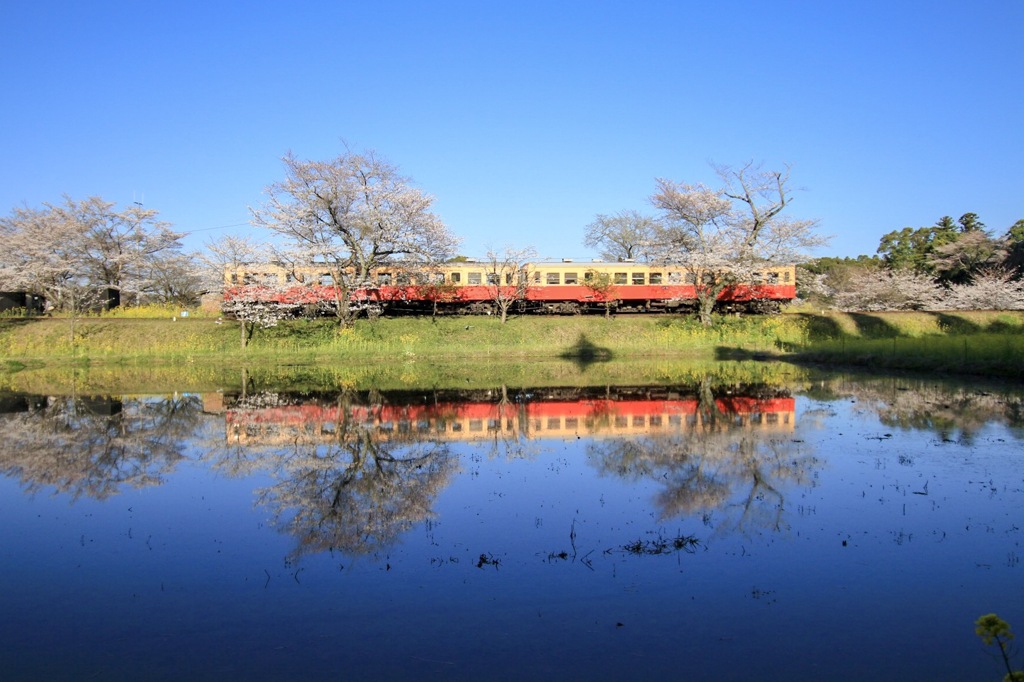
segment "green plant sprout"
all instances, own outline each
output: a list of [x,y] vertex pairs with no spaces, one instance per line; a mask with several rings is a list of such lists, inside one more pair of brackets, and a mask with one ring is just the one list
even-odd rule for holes
[[1003,678],[1004,682],[1024,682],[1024,670],[1014,671],[1011,666],[1010,659],[1009,644],[1014,636],[1008,623],[1000,618],[994,613],[989,613],[978,618],[975,624],[975,632],[981,638],[985,645],[991,645],[994,641],[998,647],[1008,673]]

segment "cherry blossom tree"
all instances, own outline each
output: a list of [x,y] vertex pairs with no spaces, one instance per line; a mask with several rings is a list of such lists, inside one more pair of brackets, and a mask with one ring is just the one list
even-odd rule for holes
[[385,263],[400,259],[422,262],[439,262],[454,255],[458,240],[432,211],[433,197],[412,186],[411,181],[400,173],[397,167],[372,152],[358,153],[347,150],[337,158],[326,161],[303,161],[289,153],[284,159],[286,179],[268,186],[266,204],[252,210],[253,222],[284,237],[292,247],[290,254],[296,261],[316,264],[329,274],[334,283],[336,313],[344,324],[350,317],[349,295],[353,288],[368,283],[372,270]]
[[201,257],[202,275],[205,286],[211,291],[219,291],[232,282],[225,279],[225,274],[240,270],[245,266],[256,263],[264,263],[274,258],[272,246],[259,242],[248,236],[227,235],[214,240],[210,240],[205,243],[205,250]]
[[144,270],[144,285],[140,293],[145,300],[185,307],[196,305],[205,291],[209,290],[204,279],[198,254],[188,253],[174,253],[165,258],[153,259]]
[[158,212],[135,204],[117,211],[114,204],[95,196],[78,202],[66,196],[63,204],[51,207],[56,220],[70,225],[76,234],[77,266],[93,285],[105,287],[118,291],[136,292],[145,289],[148,283],[148,271],[154,262],[168,258],[180,252],[182,233],[172,231],[168,223],[158,220]]
[[988,267],[975,275],[971,284],[953,285],[946,294],[944,301],[946,307],[959,310],[1024,310],[1024,281],[1016,280],[1012,271],[998,267]]
[[279,286],[263,285],[251,285],[237,288],[230,297],[226,297],[222,304],[222,312],[239,322],[241,347],[246,348],[256,328],[266,329],[277,326],[281,320],[295,316],[300,307],[299,303],[282,302],[283,288]]
[[533,248],[516,249],[509,245],[500,250],[492,248],[488,250],[484,267],[487,287],[492,301],[503,325],[507,322],[508,313],[515,303],[525,301],[530,286],[528,263],[537,256]]
[[943,290],[930,276],[907,269],[886,270],[880,271],[865,269],[851,275],[844,289],[836,292],[834,296],[834,306],[840,310],[861,311],[882,311],[934,309],[940,307],[943,296]]
[[731,202],[717,191],[700,184],[693,185],[664,179],[656,179],[658,191],[652,196],[653,203],[665,213],[666,221],[659,231],[658,237],[661,253],[660,260],[682,265],[695,287],[699,318],[704,325],[711,325],[711,313],[719,295],[737,275],[732,268],[736,265],[739,254],[737,247],[742,244],[742,236],[733,226]]
[[0,254],[0,289],[26,291],[46,298],[49,307],[74,314],[101,301],[105,290],[136,293],[147,289],[152,263],[179,253],[181,234],[171,231],[168,224],[157,219],[157,211],[134,205],[118,211],[113,203],[94,196],[81,201],[65,196],[61,204],[44,204],[39,208],[23,207],[0,219],[0,236],[5,247]]
[[584,246],[597,249],[601,257],[610,261],[648,261],[651,255],[651,249],[657,230],[657,220],[633,210],[625,210],[609,215],[599,214],[585,229]]
[[788,167],[780,171],[766,171],[750,162],[740,167],[715,166],[723,185],[716,189],[700,184],[681,183],[666,179],[656,179],[657,188],[650,200],[662,211],[663,223],[657,234],[659,260],[682,265],[695,283],[699,318],[706,326],[712,323],[711,313],[720,293],[728,287],[751,280],[755,272],[767,266],[798,263],[808,259],[809,250],[827,243],[827,239],[817,234],[817,221],[791,219],[782,215],[792,201]]

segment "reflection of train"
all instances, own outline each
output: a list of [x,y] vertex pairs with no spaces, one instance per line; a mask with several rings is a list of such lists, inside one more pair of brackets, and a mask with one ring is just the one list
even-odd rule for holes
[[[619,262],[577,262],[567,261],[530,263],[515,272],[499,273],[492,263],[470,261],[450,263],[430,268],[413,269],[399,264],[379,267],[371,273],[368,281],[347,287],[352,309],[399,313],[436,312],[443,313],[493,313],[498,296],[513,302],[516,312],[573,313],[603,311],[609,308],[623,312],[651,312],[684,310],[694,306],[699,275],[680,266]],[[225,269],[225,300],[248,297],[312,309],[325,308],[341,294],[333,276],[325,266],[287,267],[277,264],[252,264]],[[719,309],[771,312],[795,297],[795,266],[765,267],[748,281],[725,287],[717,299]]]
[[363,403],[343,405],[317,401],[257,408],[233,407],[226,411],[227,438],[233,444],[267,445],[289,443],[318,443],[345,437],[345,433],[359,430],[385,441],[453,440],[472,441],[511,438],[543,438],[608,437],[675,434],[712,429],[745,429],[774,432],[791,432],[795,426],[794,399],[788,396],[760,397],[738,396],[721,397],[703,406],[696,397],[670,396],[612,395],[605,394],[547,398],[533,394],[526,400],[497,401],[493,398],[460,400],[440,398],[427,404]]

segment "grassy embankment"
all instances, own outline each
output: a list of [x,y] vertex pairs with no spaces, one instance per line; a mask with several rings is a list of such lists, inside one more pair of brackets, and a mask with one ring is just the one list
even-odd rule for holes
[[715,381],[726,383],[777,382],[794,368],[755,362],[717,363],[709,369],[717,348],[725,344],[763,353],[775,348],[788,325],[781,318],[733,319],[711,331],[677,317],[603,319],[599,317],[535,317],[511,319],[506,326],[492,318],[462,317],[437,320],[410,318],[358,321],[352,328],[340,330],[332,320],[295,321],[270,329],[256,331],[248,347],[242,351],[238,324],[193,317],[172,322],[169,315],[161,319],[90,318],[76,322],[72,339],[70,320],[54,319],[33,320],[0,319],[0,389],[45,393],[75,390],[97,393],[109,391],[159,392],[171,386],[180,391],[207,391],[242,386],[274,386],[278,390],[315,390],[319,387],[385,388],[406,386],[453,387],[693,383],[713,373]]
[[842,313],[809,314],[793,313],[786,315],[803,328],[804,338],[798,343],[782,342],[779,349],[788,354],[788,359],[834,365],[978,375],[1024,379],[1024,313],[990,311],[958,312]]
[[230,366],[359,364],[373,367],[383,359],[409,367],[418,363],[491,365],[562,358],[584,363],[659,358],[700,362],[725,358],[772,356],[830,364],[991,375],[1024,378],[1024,313],[793,313],[771,317],[724,318],[708,330],[690,319],[674,316],[628,317],[514,317],[505,326],[493,318],[482,317],[381,319],[375,322],[359,321],[352,327],[340,330],[332,320],[295,320],[271,329],[256,329],[247,349],[241,349],[239,324],[202,317],[130,319],[122,315],[87,318],[72,323],[66,319],[0,318],[0,360],[9,372],[25,367],[98,366],[144,367],[161,364]]
[[710,357],[721,344],[768,352],[781,341],[798,341],[800,333],[782,318],[729,319],[710,330],[681,317],[535,317],[513,318],[505,325],[490,317],[402,318],[357,321],[352,327],[341,329],[331,320],[294,320],[269,329],[256,329],[247,348],[242,350],[238,323],[193,317],[182,319],[124,319],[105,317],[80,319],[72,327],[68,319],[0,319],[0,358],[25,364],[65,362],[116,363],[146,362],[156,359],[196,361],[210,358],[227,361],[287,360],[301,362],[323,362],[380,359],[459,361],[473,360],[567,358],[600,359],[660,356],[669,357]]

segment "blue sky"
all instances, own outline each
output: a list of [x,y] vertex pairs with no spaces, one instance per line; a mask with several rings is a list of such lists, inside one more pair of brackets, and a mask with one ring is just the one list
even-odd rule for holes
[[221,2],[21,2],[1,9],[0,210],[95,195],[123,204],[140,201],[184,232],[192,249],[224,234],[262,233],[245,225],[265,186],[284,177],[281,157],[290,150],[299,158],[332,159],[349,146],[377,150],[436,198],[436,211],[463,241],[462,253],[482,256],[488,247],[533,247],[545,257],[593,257],[582,244],[584,227],[597,215],[629,208],[649,212],[655,177],[712,184],[717,180],[708,162],[735,164],[762,160],[767,168],[790,164],[797,193],[790,216],[817,219],[834,241],[821,255],[873,254],[883,233],[973,211],[998,235],[1024,215],[1024,3],[1019,0],[844,2],[388,2],[225,3]]

